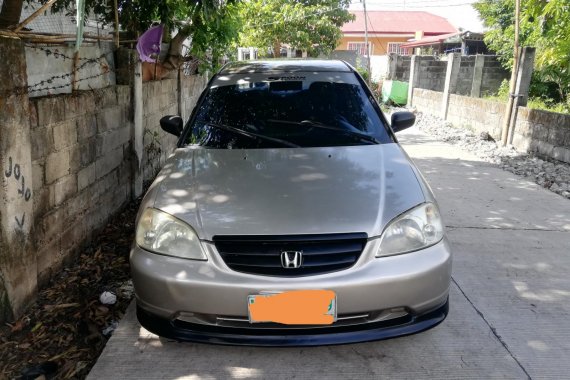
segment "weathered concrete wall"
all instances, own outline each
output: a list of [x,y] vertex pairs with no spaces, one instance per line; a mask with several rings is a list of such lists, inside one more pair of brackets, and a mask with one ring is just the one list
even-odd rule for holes
[[415,88],[413,94],[413,106],[420,111],[427,113],[432,115],[439,116],[440,112],[443,93],[435,91],[418,88]]
[[[419,63],[418,72],[415,79],[416,88],[438,91],[444,91],[447,66],[447,59],[441,60],[432,56],[417,56]],[[485,55],[483,62],[482,72],[479,78],[481,79],[480,92],[482,95],[495,94],[498,90],[503,80],[509,78],[509,73],[503,69],[495,56]],[[473,87],[475,61],[477,56],[461,56],[458,80],[454,90],[452,93],[460,95],[470,95]],[[389,67],[388,78],[403,81],[409,81],[411,67],[410,62],[411,56],[402,56],[391,54],[390,59],[392,63]]]
[[[25,48],[27,66],[28,84],[30,86],[29,97],[35,97],[48,95],[72,93],[74,47],[68,46],[46,46],[32,45]],[[96,45],[88,46],[82,46],[79,51],[79,59],[77,64],[76,83],[76,89],[84,90],[104,88],[115,84],[115,65],[113,55],[113,44],[103,42],[100,47]]]
[[470,95],[472,86],[474,69],[475,63],[475,56],[462,56],[461,58],[458,79],[456,87],[455,94],[464,95]]
[[143,178],[145,181],[152,180],[162,165],[168,154],[170,154],[177,141],[176,137],[162,131],[159,121],[161,117],[168,115],[174,115],[178,114],[178,99],[177,80],[173,79],[167,79],[160,81],[154,81],[143,83],[143,124],[144,131],[143,140],[144,148],[142,159]]
[[36,115],[32,116],[32,158],[34,185],[34,224],[37,228],[34,240],[37,250],[37,273],[40,283],[49,278],[77,248],[105,223],[108,217],[123,204],[130,199],[131,153],[130,143],[132,124],[130,120],[131,106],[130,88],[126,86],[116,86],[92,92],[31,99],[30,107]]
[[32,167],[30,156],[30,112],[27,91],[14,91],[27,88],[26,65],[24,57],[24,44],[20,40],[0,37],[0,43],[3,58],[0,67],[0,195],[0,321],[5,320],[21,313],[35,294],[37,286],[35,273],[36,269],[35,257],[31,242],[33,230],[32,217],[34,201]]
[[519,107],[513,141],[513,145],[522,150],[535,152],[540,155],[550,157],[565,162],[570,163],[570,115]]
[[394,74],[389,74],[388,77],[394,80],[398,80],[403,82],[407,82],[410,78],[410,65],[412,60],[411,56],[400,55],[394,54],[390,54],[390,59],[394,60],[389,63],[391,68],[394,72]]
[[[517,115],[513,144],[519,151],[534,152],[543,156],[570,163],[570,115],[519,107]],[[500,140],[502,127],[506,104],[482,99],[456,95],[451,95],[447,117],[447,120],[457,126],[466,127],[476,132],[487,132],[496,140]],[[413,105],[420,111],[439,116],[439,112],[443,93],[414,88]]]
[[[77,253],[94,232],[103,227],[109,217],[134,196],[134,178],[141,172],[133,148],[135,139],[144,140],[142,168],[148,179],[152,178],[170,152],[174,149],[177,139],[159,128],[159,118],[168,114],[178,114],[183,108],[189,114],[205,84],[205,78],[188,77],[158,81],[144,84],[143,105],[145,136],[135,136],[133,87],[128,85],[112,86],[102,89],[43,97],[29,98],[27,91],[14,91],[27,88],[25,49],[21,40],[0,39],[3,53],[7,57],[0,69],[0,161],[2,167],[0,189],[0,322],[19,316],[35,295],[38,285],[46,281]],[[160,153],[152,157],[152,143],[161,148]]]
[[496,56],[485,56],[485,61],[482,72],[481,91],[481,96],[492,95],[496,94],[502,82],[510,78],[510,73],[502,67],[501,63],[498,61]]
[[[436,91],[443,91],[444,87],[447,67],[447,61],[436,60],[434,59],[422,59],[419,64],[419,69],[418,71],[419,75],[416,83],[418,88]],[[429,58],[433,57],[425,57]]]
[[198,100],[203,88],[205,88],[207,81],[207,77],[203,76],[198,76],[194,75],[190,76],[181,75],[180,80],[181,89],[180,104],[180,114],[186,124],[188,119]]
[[488,132],[495,140],[500,140],[501,132],[501,128],[505,111],[505,104],[491,101],[479,98],[473,98],[465,96],[455,95],[451,94],[447,120],[458,126],[465,126],[479,132],[484,131]]

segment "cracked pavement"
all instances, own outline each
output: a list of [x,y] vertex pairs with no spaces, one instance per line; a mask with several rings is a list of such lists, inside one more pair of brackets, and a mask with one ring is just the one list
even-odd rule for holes
[[503,378],[518,379],[567,378],[570,371],[570,224],[570,201],[531,182],[483,161],[455,146],[441,142],[412,128],[398,135],[402,144],[429,182],[439,202],[454,253],[453,279],[450,294],[450,314],[442,324],[431,330],[415,335],[391,340],[351,345],[308,348],[269,348],[217,346],[167,341],[147,332],[138,325],[132,305],[87,379],[208,379],[241,378],[304,379],[337,378],[458,379]]

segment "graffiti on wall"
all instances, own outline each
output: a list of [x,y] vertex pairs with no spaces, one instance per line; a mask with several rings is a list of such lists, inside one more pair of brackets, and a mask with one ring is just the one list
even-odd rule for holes
[[[26,186],[25,176],[23,175],[20,164],[14,163],[12,157],[9,157],[8,162],[8,166],[4,173],[4,174],[7,179],[12,179],[18,182],[18,187],[17,192],[19,197],[24,199],[25,202],[27,202],[31,199],[32,193],[29,187]],[[16,216],[14,217],[18,227],[21,229],[23,229],[25,222],[25,211],[21,217]]]

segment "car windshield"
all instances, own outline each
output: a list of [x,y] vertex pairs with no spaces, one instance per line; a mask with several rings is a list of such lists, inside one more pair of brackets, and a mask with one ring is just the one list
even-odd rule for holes
[[191,121],[190,131],[186,135],[185,143],[213,148],[228,149],[241,149],[295,147],[313,147],[367,145],[384,143],[392,141],[377,110],[368,97],[354,74],[346,72],[335,76],[322,76],[306,80],[310,76],[297,75],[291,79],[282,77],[252,78],[254,76],[239,76],[218,78],[209,89]]

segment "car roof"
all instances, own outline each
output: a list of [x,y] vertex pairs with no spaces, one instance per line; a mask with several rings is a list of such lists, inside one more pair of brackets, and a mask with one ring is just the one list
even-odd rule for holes
[[219,74],[235,74],[258,73],[283,73],[306,72],[310,71],[317,72],[352,72],[351,67],[343,61],[338,60],[298,59],[281,59],[277,60],[241,61],[229,63],[222,68]]

